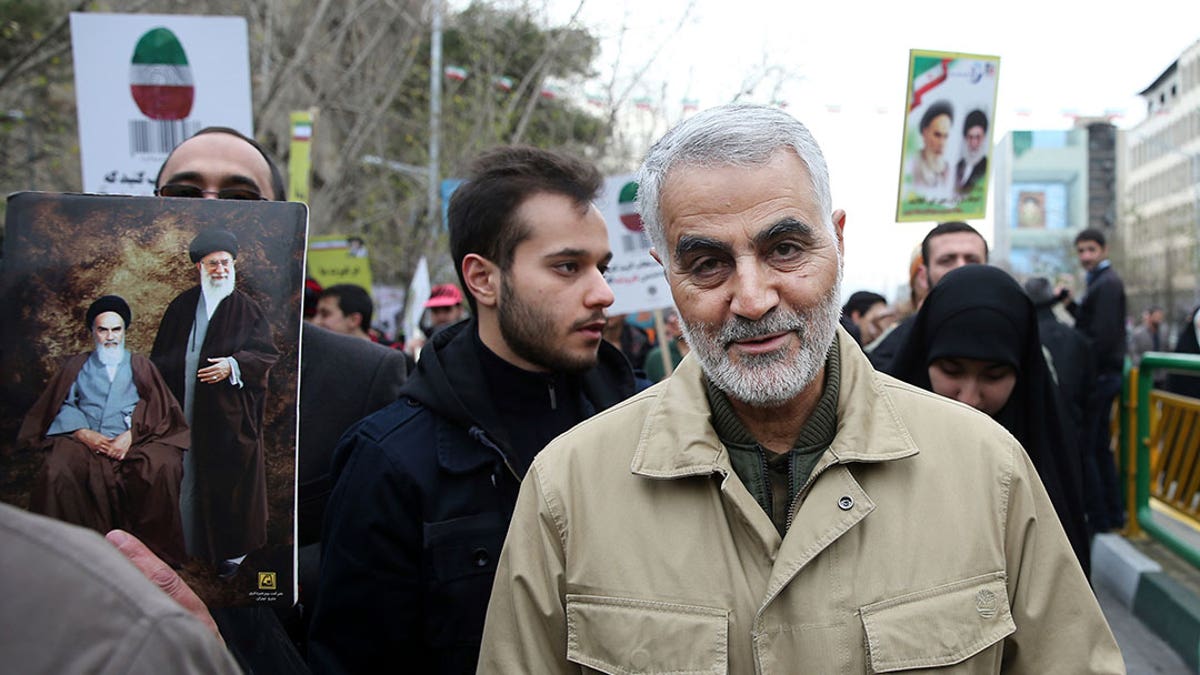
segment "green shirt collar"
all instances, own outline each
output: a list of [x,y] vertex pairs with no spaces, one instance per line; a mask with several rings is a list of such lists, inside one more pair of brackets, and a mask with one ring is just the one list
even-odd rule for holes
[[815,408],[798,435],[788,455],[773,456],[760,446],[737,417],[726,395],[704,377],[705,387],[710,406],[712,426],[729,454],[731,465],[743,484],[772,520],[781,535],[786,531],[789,507],[807,481],[819,458],[834,440],[837,430],[837,408],[840,385],[840,352],[836,339],[827,353],[824,388]]

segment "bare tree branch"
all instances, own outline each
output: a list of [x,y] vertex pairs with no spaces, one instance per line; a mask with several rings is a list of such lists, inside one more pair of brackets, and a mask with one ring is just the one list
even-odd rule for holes
[[[4,87],[11,79],[25,70],[24,66],[32,60],[29,67],[33,67],[42,63],[50,57],[40,57],[34,61],[34,57],[48,45],[60,39],[69,25],[70,15],[69,12],[50,29],[49,29],[43,37],[32,44],[15,58],[0,74],[0,90]],[[80,0],[72,11],[77,12],[82,11],[91,0]],[[60,54],[69,48],[69,40],[52,51],[54,55]]]

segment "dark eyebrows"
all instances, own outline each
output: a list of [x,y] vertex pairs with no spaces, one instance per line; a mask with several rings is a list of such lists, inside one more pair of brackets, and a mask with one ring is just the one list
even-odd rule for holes
[[[588,250],[577,248],[563,248],[545,255],[544,259],[548,260],[558,258],[586,258],[591,254]],[[611,260],[613,256],[612,252],[608,251],[599,262],[602,264],[608,264]]]
[[790,235],[797,235],[807,243],[812,241],[815,237],[815,230],[809,225],[791,217],[785,217],[757,234],[754,238],[756,246],[760,247],[779,238]]
[[[254,179],[240,174],[232,174],[223,177],[221,184],[251,187],[261,193],[262,189]],[[164,182],[164,184],[186,181],[199,183],[204,181],[204,175],[196,171],[182,171],[171,175]]]
[[728,244],[719,240],[711,238],[692,235],[682,235],[676,245],[674,257],[677,259],[681,259],[688,255],[696,253],[717,251],[725,253],[733,253]]
[[184,181],[198,182],[203,178],[199,172],[191,171],[184,171],[182,172],[178,172],[166,178],[162,184],[166,184]]

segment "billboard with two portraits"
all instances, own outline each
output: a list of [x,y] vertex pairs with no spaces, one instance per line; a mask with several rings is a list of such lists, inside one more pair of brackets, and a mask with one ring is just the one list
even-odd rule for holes
[[910,56],[896,216],[897,222],[982,219],[986,211],[989,163],[1000,57],[934,51],[912,50]]

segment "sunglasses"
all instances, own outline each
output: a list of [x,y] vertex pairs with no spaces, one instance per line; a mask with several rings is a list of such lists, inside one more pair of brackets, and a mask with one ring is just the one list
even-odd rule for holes
[[268,199],[260,193],[253,189],[242,187],[232,187],[219,190],[206,190],[191,184],[169,183],[155,189],[155,195],[165,197],[196,198],[202,198],[208,195],[215,195],[217,199],[228,200],[241,200],[264,201]]

